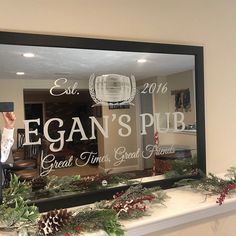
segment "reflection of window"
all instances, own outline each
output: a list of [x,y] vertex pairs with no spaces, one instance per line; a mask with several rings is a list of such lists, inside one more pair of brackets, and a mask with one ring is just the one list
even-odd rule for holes
[[189,88],[187,89],[177,90],[173,90],[171,91],[171,95],[175,95],[175,111],[181,111],[190,112],[191,110],[190,92]]

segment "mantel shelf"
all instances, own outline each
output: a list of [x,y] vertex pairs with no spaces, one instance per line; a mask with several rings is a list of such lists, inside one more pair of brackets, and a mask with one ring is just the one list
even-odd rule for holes
[[[144,235],[178,226],[214,216],[220,215],[229,212],[236,210],[236,196],[225,200],[224,204],[220,206],[216,203],[217,196],[213,196],[206,199],[204,195],[200,193],[196,193],[191,191],[188,187],[183,187],[179,188],[165,190],[170,198],[166,200],[166,206],[157,206],[153,207],[149,212],[150,215],[137,220],[122,221],[122,225],[124,226],[125,230],[125,236],[131,236]],[[82,236],[107,236],[106,232],[101,231],[93,233],[86,233]]]

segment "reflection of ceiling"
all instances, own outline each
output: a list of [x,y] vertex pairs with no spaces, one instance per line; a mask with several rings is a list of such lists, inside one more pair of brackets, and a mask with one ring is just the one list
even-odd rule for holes
[[[88,50],[61,48],[38,47],[26,46],[0,45],[0,79],[10,79],[19,78],[16,73],[17,71],[21,71],[25,72],[25,75],[19,77],[21,78],[32,79],[54,79],[62,77],[65,77],[69,79],[88,79],[91,74],[99,75],[111,73],[114,74],[120,74],[128,76],[132,74],[138,79],[142,79],[150,77],[167,75],[195,68],[194,67],[194,56],[150,53],[141,53],[129,52]],[[37,55],[33,58],[25,58],[21,55],[26,52],[31,52]],[[136,63],[139,58],[143,58],[147,59],[147,63]]]

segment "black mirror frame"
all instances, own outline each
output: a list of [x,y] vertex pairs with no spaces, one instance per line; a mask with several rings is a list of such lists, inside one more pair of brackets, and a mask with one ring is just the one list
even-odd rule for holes
[[[88,38],[46,35],[9,32],[0,32],[0,44],[16,45],[35,46],[70,48],[92,49],[141,52],[157,53],[172,54],[178,54],[191,55],[195,56],[195,82],[196,104],[197,139],[198,167],[202,172],[206,173],[205,132],[204,85],[203,56],[203,47],[197,46],[180,45],[143,42],[124,41]],[[76,206],[90,203],[104,199],[109,199],[118,191],[128,188],[128,186],[122,186],[124,187],[119,187],[80,194],[76,194],[60,197],[54,197],[35,201],[35,203],[39,208],[40,212],[48,211],[49,210]],[[147,187],[159,186],[163,188],[171,188],[175,182],[182,178],[176,178],[174,179],[167,179],[145,183],[143,185]],[[200,178],[200,175],[195,177],[196,178]]]

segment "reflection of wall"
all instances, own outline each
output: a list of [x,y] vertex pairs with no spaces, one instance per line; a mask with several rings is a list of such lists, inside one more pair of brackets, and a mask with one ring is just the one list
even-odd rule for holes
[[[185,112],[184,110],[182,111],[184,115],[184,122],[186,125],[195,123],[196,121],[196,113],[195,109],[194,92],[195,94],[194,87],[193,72],[194,71],[190,70],[188,71],[182,72],[170,75],[166,77],[166,79],[168,86],[168,111],[172,113],[175,112],[175,95],[171,95],[171,91],[174,90],[178,90],[185,89],[189,88],[190,92],[191,106],[191,111]],[[160,136],[160,144],[163,145],[168,144],[179,145],[183,145],[188,147],[192,149],[196,149],[196,135],[178,134],[177,134],[169,132],[167,133],[161,133]],[[170,127],[173,127],[173,119],[171,119],[170,122]],[[166,103],[162,103],[162,105],[166,105]]]
[[[159,93],[158,94],[154,94],[153,98],[154,104],[154,111],[157,112],[161,113],[166,112],[171,112],[171,113],[175,112],[175,96],[171,95],[171,91],[176,90],[186,89],[189,88],[190,90],[191,106],[191,111],[186,112],[182,111],[184,115],[185,119],[185,121],[184,119],[185,124],[192,124],[196,122],[196,116],[195,105],[194,94],[195,94],[193,81],[193,72],[194,71],[190,70],[188,71],[182,72],[166,76],[167,77],[158,77],[156,80],[158,84],[163,83],[163,84],[167,82],[167,89],[168,87],[167,93],[163,94]],[[160,127],[166,128],[166,121],[162,118]],[[173,127],[173,119],[171,119],[170,126],[171,127]]]
[[[23,90],[26,89],[48,89],[52,87],[53,85],[53,80],[27,80],[21,79],[13,80],[15,79],[9,80],[7,80],[1,79],[0,94],[0,101],[12,101],[14,102],[15,112],[17,118],[15,126],[16,130],[18,128],[23,128],[24,124],[23,125],[24,115],[24,107]],[[81,90],[87,87],[87,85],[86,81],[81,81],[80,86]],[[69,83],[74,83],[74,80]],[[16,141],[16,136],[15,139]]]
[[[24,110],[23,91],[23,85],[22,81],[18,81],[15,84],[13,79],[10,83],[9,80],[1,80],[0,93],[0,101],[10,101],[14,102],[14,106],[15,112],[17,119],[15,125],[16,128],[22,128],[23,126]],[[1,123],[1,128],[2,126],[2,121]],[[16,146],[16,141],[15,144]]]
[[[125,147],[128,154],[132,152],[136,152],[137,150],[136,126],[136,110],[135,106],[130,106],[130,108],[128,109],[115,109],[109,110],[109,108],[107,107],[103,107],[103,116],[108,115],[106,116],[112,117],[116,116],[116,120],[109,119],[109,138],[106,138],[103,140],[104,144],[104,153],[108,154],[109,158],[110,156],[111,161],[110,163],[106,163],[102,166],[107,170],[111,169],[114,171],[127,171],[131,169],[137,169],[138,160],[136,159],[127,160],[123,162],[123,163],[116,167],[113,166],[116,161],[114,157],[114,149],[116,149],[120,147]],[[131,116],[131,120],[128,124],[130,125],[131,129],[131,134],[127,137],[120,137],[118,133],[118,131],[121,127],[117,121],[118,117],[123,114],[127,114]],[[126,128],[125,131],[126,133]]]
[[[169,110],[168,93],[163,93],[165,94],[159,93],[155,93],[154,91],[153,96],[153,113],[161,113],[168,112]],[[141,92],[143,90],[144,86],[145,83],[149,83],[149,86],[151,83],[155,83],[157,86],[162,83],[163,84],[165,84],[167,82],[167,78],[164,76],[156,76],[156,77],[145,79],[138,81],[138,83],[137,83],[140,88]],[[160,116],[160,126],[161,128],[165,128],[166,126],[166,121],[164,118],[164,116]]]
[[[168,89],[166,93],[162,94],[163,93],[154,94],[153,97],[153,103],[154,109],[153,107],[154,113],[162,113],[169,112],[169,85],[167,79],[167,77],[163,76],[161,77],[157,77],[156,80],[157,84],[161,84],[162,83],[163,85],[167,83],[167,89]],[[165,118],[162,114],[162,116],[160,116],[160,126],[161,128],[165,128],[167,127],[167,123]]]
[[[171,91],[175,90],[188,89],[189,87],[190,93],[191,107],[191,111],[185,112],[184,110],[182,111],[184,115],[184,122],[186,125],[195,123],[196,121],[196,116],[194,94],[195,94],[194,87],[193,71],[189,69],[189,71],[182,72],[170,75],[166,77],[166,80],[168,84],[168,108],[170,113],[175,112],[175,95],[171,95]],[[160,136],[160,144],[163,145],[167,144],[171,144],[179,146],[183,145],[192,149],[196,149],[196,135],[178,134],[173,133],[169,132],[170,133],[161,133]],[[170,127],[173,127],[173,119],[171,119],[170,122]]]
[[[148,82],[149,84],[154,83],[158,85],[162,83],[163,84],[167,83],[167,92],[163,94],[161,92],[153,94],[153,113],[161,113],[160,118],[160,128],[167,128],[167,122],[164,113],[167,112],[171,113],[175,112],[175,96],[171,95],[171,91],[185,89],[190,88],[191,107],[191,111],[185,112],[183,109],[184,118],[184,122],[186,125],[196,123],[196,118],[194,88],[194,83],[193,72],[194,71],[191,70],[173,74],[172,75],[156,77],[139,81],[138,82],[138,86],[142,86]],[[196,135],[176,134],[169,132],[167,133],[159,133],[160,145],[181,145],[187,146],[191,148],[196,148]],[[173,116],[170,116],[170,125],[169,123],[170,128],[173,128]]]
[[183,72],[174,74],[167,76],[168,89],[168,93],[169,99],[168,98],[169,106],[169,111],[171,112],[175,112],[175,95],[171,95],[171,91],[175,90],[188,89],[189,87],[190,93],[191,107],[191,111],[185,112],[186,111],[182,111],[184,115],[184,120],[185,124],[192,124],[197,121],[196,120],[195,103],[194,98],[193,71],[191,70]]
[[175,145],[176,147],[181,146],[192,149],[196,150],[196,135],[194,134],[176,133],[170,132],[168,133],[160,133],[159,136],[160,141],[160,145]]

